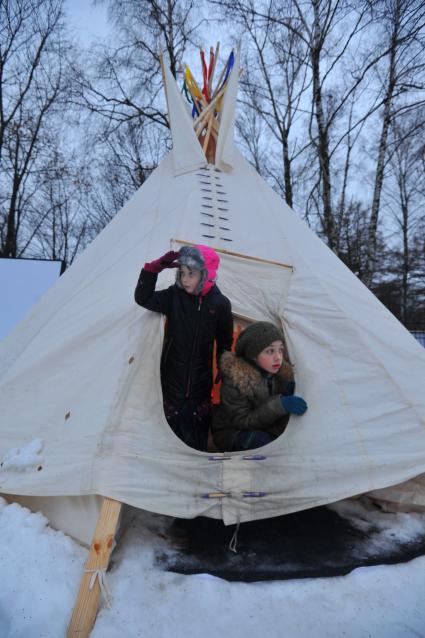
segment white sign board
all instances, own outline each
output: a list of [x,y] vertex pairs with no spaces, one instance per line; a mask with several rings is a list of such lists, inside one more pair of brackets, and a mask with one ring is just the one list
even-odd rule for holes
[[0,258],[0,340],[4,339],[9,332],[21,321],[30,309],[53,284],[60,275],[62,263],[61,261],[26,259]]

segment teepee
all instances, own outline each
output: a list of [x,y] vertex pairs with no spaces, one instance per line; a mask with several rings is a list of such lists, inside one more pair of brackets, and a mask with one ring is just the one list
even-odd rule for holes
[[[138,192],[0,346],[0,493],[46,512],[54,525],[89,542],[98,513],[97,495],[155,512],[180,517],[206,516],[222,519],[226,524],[276,516],[391,486],[391,498],[425,505],[425,491],[419,476],[425,472],[425,350],[257,174],[233,144],[239,66],[237,54],[228,77],[209,102],[187,74],[195,108],[193,119],[170,71],[163,67],[173,148]],[[298,393],[306,398],[310,410],[301,418],[293,416],[283,436],[253,453],[205,453],[187,447],[170,429],[163,414],[159,369],[164,327],[163,318],[136,305],[132,295],[142,263],[184,243],[207,243],[221,254],[218,287],[230,298],[237,323],[268,319],[283,328],[295,373]],[[163,288],[172,282],[173,273],[163,272],[157,285]]]

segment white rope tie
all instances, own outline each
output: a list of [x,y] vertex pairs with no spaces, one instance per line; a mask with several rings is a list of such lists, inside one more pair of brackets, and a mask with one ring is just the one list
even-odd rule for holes
[[86,569],[84,573],[88,573],[92,574],[90,579],[89,586],[90,592],[93,588],[97,577],[101,593],[105,601],[106,606],[110,609],[110,605],[112,596],[107,583],[106,574],[106,568],[99,568],[95,569]]
[[237,522],[235,530],[229,544],[229,548],[233,553],[237,554],[237,548],[238,534],[240,526],[240,517],[238,512]]

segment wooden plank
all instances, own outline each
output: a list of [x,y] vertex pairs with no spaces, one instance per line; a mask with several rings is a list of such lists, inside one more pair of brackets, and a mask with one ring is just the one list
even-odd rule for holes
[[100,574],[96,575],[97,570],[103,570],[105,574],[109,561],[110,555],[114,546],[114,540],[117,529],[122,506],[121,502],[105,497],[103,501],[88,557],[86,563],[76,602],[67,632],[67,638],[88,638],[93,627],[97,614],[101,589],[99,580]]

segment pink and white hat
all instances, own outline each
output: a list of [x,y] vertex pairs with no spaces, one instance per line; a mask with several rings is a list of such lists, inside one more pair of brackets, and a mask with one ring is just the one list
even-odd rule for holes
[[[219,256],[215,250],[205,245],[197,245],[195,246],[183,246],[179,252],[180,256],[178,260],[180,265],[184,265],[193,270],[199,270],[201,273],[201,278],[195,293],[197,295],[204,296],[209,292],[216,282],[218,269],[220,260]],[[177,285],[181,288],[180,271],[177,271],[176,278]]]

